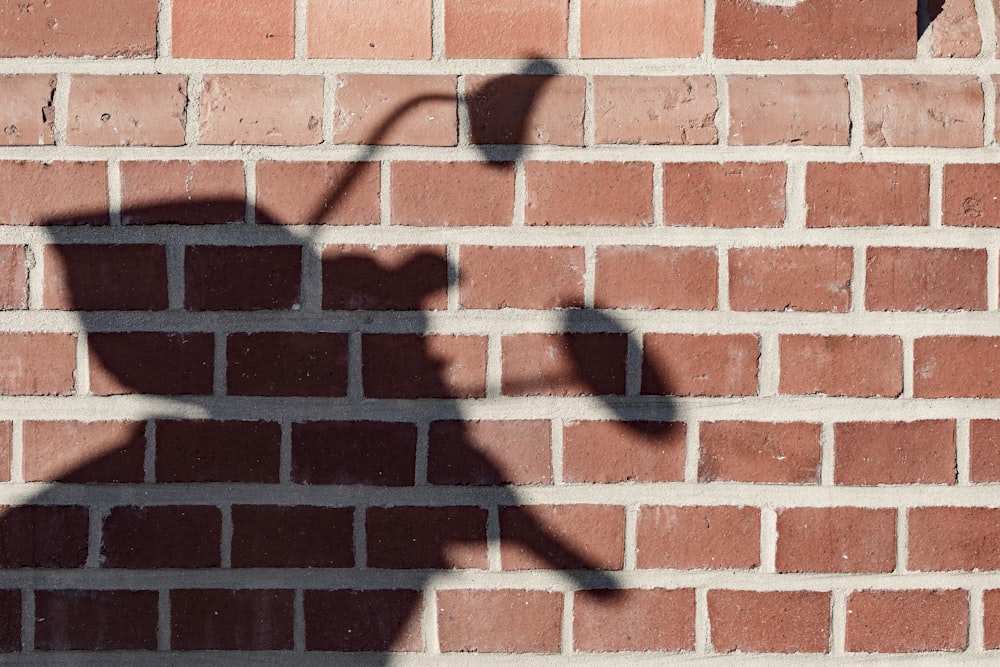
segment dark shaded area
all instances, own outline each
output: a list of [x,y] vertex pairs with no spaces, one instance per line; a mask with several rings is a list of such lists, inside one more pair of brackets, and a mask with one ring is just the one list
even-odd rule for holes
[[940,15],[943,10],[946,0],[918,0],[917,15],[917,38],[921,38],[936,18]]

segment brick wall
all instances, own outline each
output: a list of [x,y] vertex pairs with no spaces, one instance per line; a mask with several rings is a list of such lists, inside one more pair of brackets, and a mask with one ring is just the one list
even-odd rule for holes
[[151,652],[234,651],[202,658],[327,663],[330,652],[367,652],[370,663],[419,664],[453,652],[561,654],[560,664],[621,664],[623,650],[686,657],[803,652],[801,660],[929,651],[928,660],[997,658],[1000,640],[1000,189],[996,7],[988,0],[669,0],[105,0],[0,2],[0,648],[13,663],[151,660]]

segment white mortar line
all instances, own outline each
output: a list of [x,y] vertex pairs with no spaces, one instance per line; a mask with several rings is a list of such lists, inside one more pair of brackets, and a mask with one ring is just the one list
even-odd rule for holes
[[903,400],[914,397],[914,337],[906,334],[899,336],[902,343],[902,391],[899,398]]
[[789,229],[805,229],[807,216],[806,187],[806,163],[799,161],[790,161],[787,165],[785,195],[786,199],[785,204],[786,211],[784,228]]
[[494,335],[488,337],[487,346],[486,373],[486,398],[496,398],[502,396],[502,343],[501,336]]
[[116,158],[110,158],[107,163],[108,196],[110,225],[114,227],[122,225],[122,210],[123,206],[122,193],[122,186],[120,168],[120,161]]
[[37,311],[43,309],[44,293],[44,275],[45,271],[44,252],[45,244],[43,239],[38,243],[25,245],[28,295],[28,310]]
[[225,396],[228,390],[228,379],[227,375],[228,357],[227,345],[228,341],[228,336],[221,332],[217,332],[213,337],[213,395],[218,397]]
[[1000,284],[997,283],[1000,278],[1000,252],[994,244],[987,248],[986,283],[987,310],[996,312],[1000,301]]
[[758,395],[764,397],[778,395],[780,379],[780,344],[778,334],[765,331],[760,334],[760,355],[758,365]]
[[[71,82],[71,75],[59,72],[56,76],[56,87],[52,102],[54,117],[53,127],[54,145],[51,149],[64,148],[67,144],[67,130],[69,122],[69,101]],[[15,70],[10,73],[16,73],[21,70]],[[63,151],[56,153],[61,155]]]
[[460,246],[457,244],[447,244],[446,249],[447,275],[447,282],[446,307],[448,311],[457,311],[461,310],[461,261]]
[[716,65],[720,62],[714,60],[714,44],[715,22],[716,0],[705,0],[704,5],[704,31],[703,52],[700,58],[711,65]]
[[307,14],[308,0],[295,0],[294,13],[294,57],[296,61],[301,61],[308,58],[308,21]]
[[424,642],[424,653],[433,656],[439,656],[441,652],[439,638],[437,591],[433,586],[425,586],[423,593],[423,605],[421,623]]
[[908,546],[909,542],[908,525],[908,509],[899,507],[896,511],[896,566],[893,572],[895,574],[903,574],[908,572]]
[[35,588],[20,587],[21,595],[21,631],[22,651],[25,653],[33,653],[35,648],[35,622],[36,624]]
[[257,162],[254,160],[247,160],[243,162],[243,168],[245,192],[245,197],[244,220],[246,224],[251,226],[257,224],[256,216],[257,204],[257,180],[256,176],[257,168]]
[[716,250],[718,265],[717,288],[717,310],[721,312],[728,312],[731,308],[729,297],[730,285],[731,279],[730,274],[729,259],[731,248],[726,245],[720,245]]
[[573,653],[574,637],[573,632],[573,625],[575,601],[575,593],[571,591],[563,594],[563,599],[560,634],[560,654],[564,656],[571,656]]
[[500,530],[499,507],[495,506],[490,506],[487,510],[487,515],[485,528],[486,532],[488,567],[489,572],[496,573],[502,571],[501,552],[501,535]]
[[760,546],[760,572],[769,573],[776,572],[777,541],[778,537],[777,526],[777,514],[774,507],[766,506],[761,508],[760,519],[761,523]]
[[300,654],[306,650],[306,626],[304,602],[304,592],[302,588],[296,588],[294,592],[293,609],[293,651]]
[[595,304],[597,256],[597,247],[589,244],[583,248],[584,252],[584,272],[583,276],[584,284],[584,292],[583,296],[585,308],[594,308]]
[[220,543],[220,568],[228,569],[232,567],[232,544],[234,532],[234,528],[231,504],[223,504],[220,508],[221,520]]
[[853,160],[861,160],[864,143],[865,128],[864,116],[863,86],[860,76],[855,74],[845,76],[847,83],[849,96],[850,138],[851,155]]
[[168,308],[175,311],[182,311],[185,306],[185,257],[186,247],[180,242],[165,243],[165,258],[167,270],[167,284]]
[[202,73],[189,72],[188,76],[187,99],[185,110],[186,127],[185,132],[185,143],[189,146],[198,145],[200,138],[201,108],[201,100],[204,83]]
[[977,653],[984,651],[984,636],[985,632],[984,623],[984,588],[977,586],[969,589],[969,610],[968,633],[968,644],[967,651]]
[[88,540],[86,561],[84,567],[89,569],[101,567],[102,561],[101,555],[103,524],[104,519],[110,508],[104,507],[89,506],[88,508]]
[[821,455],[820,483],[824,486],[833,486],[835,483],[835,441],[833,424],[826,422],[821,425],[820,439]]
[[975,0],[975,7],[979,23],[980,31],[982,39],[982,49],[979,55],[979,60],[992,61],[996,58],[997,50],[996,16],[994,10],[994,3],[990,0]]
[[367,546],[366,523],[366,514],[367,506],[359,504],[354,507],[352,517],[355,569],[362,570],[367,569]]
[[929,224],[930,228],[942,228],[943,206],[943,175],[944,165],[939,161],[932,161],[929,166]]
[[158,4],[156,60],[172,57],[172,10],[173,0],[159,0]]
[[445,55],[445,0],[432,0],[432,21],[431,25],[432,35],[432,60],[438,62],[443,62]]
[[428,481],[429,455],[429,423],[425,421],[421,421],[416,424],[416,434],[414,483],[418,486],[426,485]]
[[348,360],[347,383],[347,398],[353,401],[358,401],[363,399],[362,344],[362,333],[354,331],[348,333]]
[[851,300],[850,313],[866,313],[867,274],[867,256],[868,248],[863,245],[853,247],[852,259]]
[[585,92],[584,105],[583,128],[583,142],[585,147],[593,146],[597,144],[596,137],[596,117],[595,86],[594,79],[592,75],[585,76]]
[[552,475],[552,484],[557,486],[565,484],[564,477],[564,438],[565,420],[556,418],[550,420],[551,457]]
[[384,160],[379,163],[380,175],[379,207],[380,215],[380,226],[387,229],[391,224],[392,211],[391,186],[391,162],[388,160]]
[[997,87],[994,80],[991,76],[981,74],[980,77],[984,93],[984,146],[994,148],[997,146],[997,126],[996,122],[997,112]]
[[457,128],[458,132],[457,137],[459,147],[467,147],[473,144],[472,137],[471,120],[467,103],[469,83],[467,77],[463,74],[458,74],[456,81],[457,107]]
[[664,172],[663,163],[658,161],[653,163],[653,182],[652,195],[653,227],[664,227],[664,189],[663,174]]
[[718,106],[715,118],[715,125],[717,130],[718,138],[716,149],[729,147],[729,136],[730,116],[728,77],[722,74],[715,75],[716,83]]
[[970,423],[968,419],[957,419],[956,424],[956,470],[957,484],[961,486],[967,486],[970,482]]
[[87,332],[79,332],[76,336],[75,361],[75,372],[74,377],[75,381],[74,394],[81,396],[89,395],[91,391],[90,384],[90,372],[88,342],[88,336]]
[[632,571],[636,570],[637,564],[637,530],[639,507],[638,503],[631,503],[625,506],[624,548],[623,571]]
[[695,590],[695,652],[699,654],[705,654],[712,653],[713,649],[711,639],[711,628],[707,596],[708,590],[705,588],[699,588]]
[[579,59],[581,56],[581,7],[580,0],[569,0],[568,17],[568,40],[567,51],[569,59]]
[[525,226],[525,222],[527,199],[526,168],[523,160],[519,160],[515,163],[514,172],[514,197],[512,227],[520,228]]
[[833,589],[831,597],[831,619],[832,623],[831,632],[830,655],[835,657],[842,656],[846,653],[847,598],[849,593],[842,589]]

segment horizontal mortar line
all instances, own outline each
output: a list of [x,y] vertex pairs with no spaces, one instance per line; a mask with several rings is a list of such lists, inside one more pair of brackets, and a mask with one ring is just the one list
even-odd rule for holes
[[748,334],[870,336],[948,336],[961,335],[996,336],[1000,330],[1000,311],[958,312],[899,312],[825,313],[638,310],[497,310],[423,311],[231,311],[207,312],[173,311],[6,311],[0,312],[0,329],[5,333],[81,333],[147,331],[236,333],[247,332],[274,332],[457,335],[499,335],[630,332],[726,335]]
[[629,571],[554,570],[489,572],[482,570],[388,570],[312,568],[229,568],[134,570],[96,569],[0,570],[0,586],[25,585],[27,578],[32,588],[41,590],[87,588],[100,590],[158,588],[290,589],[323,590],[347,588],[361,590],[377,590],[390,588],[450,590],[471,589],[486,590],[517,589],[565,592],[602,588],[639,589],[665,588],[669,589],[704,588],[720,590],[787,591],[958,589],[996,585],[996,572],[936,572],[871,574],[857,573],[838,574],[808,573],[771,574],[750,570],[664,570],[656,569]]
[[721,482],[691,484],[680,482],[478,487],[453,486],[386,487],[330,485],[200,483],[124,484],[76,484],[32,482],[0,484],[0,503],[7,504],[116,506],[121,505],[215,505],[243,504],[345,506],[418,506],[422,507],[522,505],[527,504],[596,504],[604,506],[632,504],[682,506],[839,507],[890,508],[938,507],[977,507],[1000,508],[1000,484],[961,486],[919,484],[869,487],[731,483]]
[[[755,667],[813,665],[941,665],[996,664],[998,651],[977,653],[869,654],[852,653],[841,656],[799,653],[792,655],[767,654],[755,655],[738,652],[727,654],[698,654],[690,652],[627,652],[555,654],[550,655],[530,654],[469,653],[460,652],[431,654],[393,652],[388,663],[396,667],[463,667],[470,665],[477,667],[564,667],[568,665],[583,667],[619,667],[626,662],[630,665],[733,665]],[[311,666],[382,667],[387,664],[385,655],[378,653],[263,651],[225,651],[224,657],[217,651],[186,651],[167,653],[133,651],[101,651],[98,658],[82,651],[38,651],[18,654],[10,658],[0,655],[0,664],[75,667],[83,664],[131,667],[137,664],[188,667],[215,667],[222,665],[270,666],[283,664]]]
[[[400,60],[312,58],[303,59],[242,60],[183,58],[104,58],[14,57],[0,59],[0,73],[73,73],[106,75],[127,74],[244,74],[334,76],[351,74],[444,75],[485,75],[539,72],[546,68],[538,60],[516,59],[482,59]],[[695,58],[550,59],[545,61],[564,76],[607,75],[615,76],[778,75],[974,75],[1000,72],[1000,62],[987,58],[941,58],[922,60],[903,59],[749,60],[721,59],[703,55]]]
[[603,144],[588,146],[521,145],[430,146],[401,145],[391,146],[332,144],[289,146],[248,144],[244,145],[188,145],[171,147],[115,146],[0,146],[0,160],[52,161],[159,160],[346,161],[430,161],[453,162],[540,161],[566,162],[662,162],[666,164],[690,162],[777,162],[794,161],[852,163],[861,162],[888,162],[922,164],[933,162],[958,163],[995,163],[1000,152],[999,147],[939,147],[915,146],[893,147],[862,147],[859,161],[848,146],[756,145],[743,146],[640,144]]
[[247,225],[240,222],[212,225],[192,225],[170,224],[123,226],[50,226],[0,225],[0,244],[32,243],[37,244],[107,244],[140,243],[196,245],[301,245],[317,250],[329,245],[448,245],[522,247],[592,247],[634,245],[669,247],[778,248],[802,245],[841,247],[866,246],[891,246],[941,248],[988,248],[996,243],[998,228],[945,226],[936,228],[922,226],[804,228],[800,229],[747,227],[740,228],[672,226],[660,227],[599,225],[523,226],[467,226],[437,227],[431,226]]
[[594,397],[508,397],[492,399],[427,399],[411,400],[290,397],[284,398],[252,397],[164,397],[131,395],[127,396],[0,397],[0,419],[106,421],[128,421],[154,419],[201,419],[274,421],[375,420],[392,422],[425,423],[436,420],[490,420],[561,419],[571,421],[629,420],[648,421],[744,421],[836,423],[862,421],[901,421],[973,419],[995,419],[1000,412],[1000,400],[963,398],[929,399],[858,398],[814,396],[728,397],[723,398],[650,396],[634,398],[608,396]]

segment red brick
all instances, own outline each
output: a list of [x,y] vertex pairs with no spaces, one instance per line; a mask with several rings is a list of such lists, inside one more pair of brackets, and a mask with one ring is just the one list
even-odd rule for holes
[[385,246],[342,245],[325,247],[323,251],[323,308],[330,310],[440,310],[447,307],[448,266],[445,246],[389,245]]
[[253,505],[233,505],[232,510],[233,531],[232,544],[232,567],[310,568],[345,568],[354,566],[353,519],[354,509],[349,507],[336,507]]
[[598,308],[623,308],[701,310],[714,310],[717,306],[717,284],[718,260],[715,248],[693,247],[620,246],[598,246],[596,255],[595,300]]
[[294,591],[259,589],[237,590],[211,589],[181,589],[170,591],[170,641],[172,650],[289,650],[293,649]]
[[760,561],[760,511],[755,507],[700,506],[646,506],[640,507],[637,528],[637,568],[713,569],[746,569],[758,567]]
[[672,590],[656,588],[652,589],[632,589],[608,591],[614,596],[607,600],[585,595],[574,596],[573,625],[574,650],[584,652],[639,651],[692,651],[695,646],[695,593],[693,589]]
[[510,226],[513,220],[514,198],[514,164],[507,162],[486,163],[470,162],[429,162],[408,161],[391,163],[391,221],[392,225],[425,226]]
[[40,506],[25,505],[21,506],[0,506],[0,568],[77,568],[85,565],[88,549],[88,534],[89,522],[88,511],[85,507],[52,505]]
[[440,650],[443,652],[509,653],[559,653],[561,644],[561,620],[564,601],[561,593],[537,590],[442,590],[437,593]]
[[826,653],[830,651],[831,593],[822,591],[759,591],[709,590],[707,599],[709,619],[711,626],[711,645],[718,654],[739,651],[745,653]]
[[298,245],[284,246],[188,246],[185,250],[185,307],[190,310],[290,310],[299,306],[303,247]]
[[983,613],[984,631],[984,648],[989,649],[993,649],[1000,648],[1000,590],[995,589],[993,590],[988,590],[984,592],[984,609]]
[[0,395],[67,395],[73,393],[76,349],[76,335],[61,333],[0,333],[0,349],[4,350],[0,361]]
[[453,76],[366,74],[338,75],[333,123],[334,144],[351,144],[453,146],[457,144],[457,78]]
[[[14,74],[0,76],[0,99],[4,99],[4,106],[0,111],[0,127],[2,131],[0,145],[54,145],[54,120],[55,110],[53,104],[56,85],[55,76],[42,74]],[[4,19],[0,13],[0,23]]]
[[104,225],[109,224],[107,182],[107,168],[104,163],[59,161],[50,163],[0,160],[0,182],[9,184],[1,191],[6,202],[0,214],[0,225]]
[[57,481],[73,483],[140,483],[144,481],[144,457],[146,445],[144,422],[108,421],[85,422],[75,421],[25,421],[23,425],[23,476],[25,481]]
[[156,51],[158,0],[110,0],[98,3],[80,3],[63,0],[40,2],[5,3],[0,9],[0,32],[4,37],[0,44],[0,57],[62,56],[133,57],[154,56]]
[[141,244],[113,245],[93,244],[65,245],[46,245],[44,251],[45,283],[43,297],[43,308],[63,310],[164,310],[168,307],[166,252],[163,245]]
[[1000,227],[1000,194],[996,189],[996,184],[1000,178],[1000,164],[950,164],[944,166],[942,214],[944,225],[971,227]]
[[930,26],[934,57],[948,57],[971,58],[977,56],[982,51],[982,38],[979,27],[977,13],[974,0],[933,0],[930,4],[931,15],[936,14]]
[[622,506],[572,504],[501,507],[499,511],[501,560],[504,570],[563,569],[600,569],[619,570],[623,567],[625,511]]
[[745,227],[779,227],[785,223],[785,188],[786,166],[781,163],[735,163],[705,163],[665,164],[663,170],[664,200],[664,221],[667,226],[705,226],[730,228]]
[[101,556],[102,567],[137,569],[168,568],[197,568],[220,567],[221,514],[217,508],[206,506],[122,506],[112,508],[104,520]]
[[655,0],[633,0],[623,3],[612,0],[583,0],[581,4],[580,30],[581,54],[583,58],[663,58],[694,57],[702,54],[704,22],[703,0],[682,0],[664,4]]
[[480,398],[485,396],[487,340],[485,336],[459,335],[367,334],[362,337],[362,377],[365,396],[371,398]]
[[869,146],[902,146],[983,147],[983,130],[984,108],[983,91],[979,78],[972,76],[912,76],[888,75],[862,77],[865,125],[865,144]]
[[322,141],[323,96],[323,77],[316,76],[239,75],[212,74],[204,77],[200,114],[200,144],[312,145]]
[[307,37],[309,58],[317,58],[430,59],[432,46],[432,11],[431,0],[314,0],[309,0],[307,7],[308,32]]
[[69,98],[68,123],[66,133],[68,144],[90,146],[182,146],[185,142],[185,132],[187,93],[187,77],[180,75],[152,74],[148,75],[114,76],[86,75],[73,75]]
[[471,142],[477,144],[550,144],[568,146],[582,146],[584,142],[584,111],[587,81],[581,76],[523,75],[487,76],[471,75],[466,78],[466,101],[470,122]]
[[757,336],[749,334],[721,335],[647,334],[643,338],[642,390],[642,394],[667,394],[677,396],[747,396],[756,394],[759,351],[759,341]]
[[985,249],[935,248],[867,248],[866,309],[873,311],[962,310],[987,310],[987,253]]
[[39,650],[153,650],[157,649],[158,592],[150,590],[40,590],[35,592],[35,648]]
[[269,224],[377,225],[380,220],[380,171],[378,162],[280,162],[268,160],[256,163],[257,189],[257,223]]
[[929,224],[929,186],[930,170],[928,165],[877,163],[808,163],[806,173],[807,227],[884,226],[925,226]]
[[729,251],[729,299],[732,310],[749,311],[785,311],[844,312],[850,310],[853,255],[851,248],[842,248],[811,246],[769,248],[734,248]]
[[427,481],[434,484],[486,486],[504,484],[552,484],[552,471],[550,422],[543,420],[516,420],[470,421],[447,420],[430,422]]
[[970,336],[934,336],[915,339],[914,345],[914,395],[919,398],[971,397],[976,398],[1000,398],[1000,376],[996,373],[1000,366],[1000,337]]
[[948,420],[926,420],[911,422],[850,422],[834,424],[835,468],[834,476],[836,484],[855,485],[912,484],[955,484],[956,448],[955,422]]
[[787,59],[910,59],[916,55],[916,14],[913,4],[907,0],[884,0],[875,11],[863,0],[807,0],[791,6],[779,5],[765,6],[760,3],[741,0],[719,0],[716,6],[714,45],[716,57],[754,60]]
[[295,42],[295,0],[271,0],[242,3],[236,11],[228,0],[174,0],[172,16],[172,56],[180,58],[268,59],[290,59],[294,56]]
[[22,603],[20,590],[0,590],[0,653],[13,653],[20,652],[23,647],[21,639],[22,619],[21,615]]
[[[11,478],[12,453],[13,441],[13,426],[12,422],[8,422],[0,421],[0,482],[9,482]],[[2,599],[3,591],[0,589],[0,624],[2,624]],[[0,630],[0,653],[4,644],[2,632]]]
[[734,145],[848,145],[850,138],[849,96],[846,78],[839,76],[796,75],[780,75],[754,76],[732,76],[727,79],[730,103],[729,144]]
[[511,0],[497,0],[486,4],[473,0],[445,0],[445,53],[448,58],[565,58],[568,54],[568,35],[569,13],[567,0],[538,0],[528,3]]
[[568,482],[612,483],[633,482],[683,482],[686,452],[685,448],[686,426],[679,422],[623,421],[569,421],[563,427],[563,478]]
[[[715,122],[718,104],[715,78],[709,76],[675,77],[659,76],[594,76],[595,139],[598,144],[653,144],[698,145],[716,144],[719,138]],[[614,3],[608,3],[618,16],[624,13],[626,8]],[[645,23],[659,32],[671,24]],[[658,5],[647,8],[646,13],[657,8],[673,11],[673,6]],[[614,48],[628,48],[628,43],[617,43]]]
[[243,221],[245,214],[245,190],[243,164],[237,161],[128,161],[121,163],[122,224],[217,224]]
[[27,260],[25,246],[17,245],[0,245],[0,309],[23,309],[27,307],[28,296],[27,277]]
[[446,507],[404,507],[369,507],[366,512],[367,548],[367,566],[374,568],[411,569],[432,569],[464,568],[485,569],[488,565],[486,534],[487,510],[479,507],[450,506]]
[[701,422],[699,436],[700,457],[697,477],[701,482],[732,481],[763,483],[816,484],[819,480],[819,469],[821,460],[820,425],[815,423],[795,422],[775,423],[740,421]]
[[868,590],[854,592],[847,597],[846,650],[852,652],[881,653],[906,653],[926,651],[956,651],[965,649],[968,644],[968,616],[969,610],[968,593],[963,590],[911,590],[889,591]]
[[502,337],[502,393],[506,396],[529,396],[548,395],[564,396],[625,394],[625,362],[628,342],[626,334],[610,333],[568,333],[564,334],[521,334]]
[[263,332],[229,334],[227,341],[227,394],[235,396],[315,396],[330,397],[345,396],[347,389],[347,335],[336,333]]
[[902,391],[902,346],[899,338],[888,336],[845,336],[781,335],[779,339],[781,372],[779,392],[783,394],[825,394],[831,396],[878,396],[895,397]]
[[583,247],[574,247],[462,246],[460,257],[460,303],[463,308],[519,308],[532,309],[577,308],[583,306],[585,258]]
[[156,425],[156,482],[218,482],[275,483],[279,482],[280,428],[278,423],[259,421],[157,420]]
[[91,392],[98,395],[109,395],[133,393],[175,395],[212,393],[214,348],[213,333],[200,333],[123,332],[119,333],[92,333],[88,335]]
[[971,483],[1000,481],[1000,421],[994,420],[970,420],[970,449],[969,476]]
[[777,544],[776,567],[778,572],[809,572],[842,573],[848,572],[885,573],[893,571],[895,564],[896,540],[896,511],[892,509],[871,509],[851,507],[781,508],[777,514]]
[[1000,510],[994,508],[974,507],[923,507],[911,509],[909,513],[909,569],[921,571],[945,571],[950,570],[973,571],[1000,570]]
[[293,423],[291,438],[292,451],[291,474],[292,480],[301,484],[359,484],[381,486],[410,486],[414,485],[417,430],[414,424],[404,423],[354,421]]
[[306,649],[325,651],[421,651],[424,647],[422,638],[421,609],[423,602],[422,592],[415,590],[307,590],[303,593],[305,621]]
[[652,164],[640,162],[607,162],[585,163],[563,162],[529,162],[525,164],[527,195],[525,222],[529,225],[583,225],[648,226],[652,224]]

